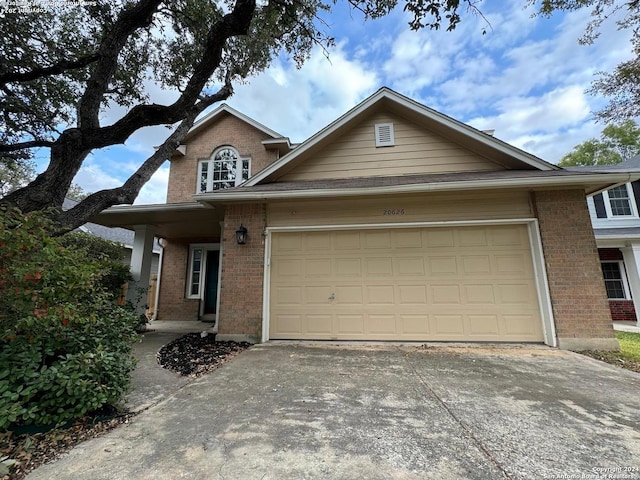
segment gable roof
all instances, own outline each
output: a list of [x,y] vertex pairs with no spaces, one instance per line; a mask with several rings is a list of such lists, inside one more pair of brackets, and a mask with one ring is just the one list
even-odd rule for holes
[[275,139],[286,139],[288,142],[288,138],[283,136],[251,118],[223,103],[197,121],[196,121],[187,134],[185,140],[191,137],[209,125],[215,122],[225,114],[229,114],[236,117],[260,131]]
[[310,155],[327,145],[334,138],[361,121],[366,115],[380,109],[391,111],[454,141],[464,141],[472,146],[473,150],[503,165],[505,169],[544,170],[561,170],[561,168],[498,139],[482,131],[476,129],[421,104],[392,90],[387,87],[383,87],[371,96],[301,144],[292,151],[247,181],[244,186],[249,187],[276,179],[303,161]]

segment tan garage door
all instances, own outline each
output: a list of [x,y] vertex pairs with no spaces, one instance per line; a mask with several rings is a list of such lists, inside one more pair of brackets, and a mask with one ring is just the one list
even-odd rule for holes
[[526,225],[501,225],[497,226],[465,227],[299,232],[279,232],[272,235],[270,283],[270,339],[442,340],[487,341],[526,341],[541,342],[543,338],[527,229]]

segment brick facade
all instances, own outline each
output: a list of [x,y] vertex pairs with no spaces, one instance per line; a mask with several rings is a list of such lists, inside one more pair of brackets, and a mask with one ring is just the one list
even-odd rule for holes
[[614,333],[594,236],[587,207],[584,191],[578,190],[554,191],[534,191],[533,199],[539,224],[548,278],[549,288],[559,347],[572,350],[593,349],[617,350],[619,346]]
[[163,264],[161,275],[159,297],[158,320],[198,320],[199,300],[186,299],[186,280],[188,268],[189,243],[184,241],[164,240]]
[[[264,232],[266,225],[266,207],[262,204],[239,204],[226,206],[223,237],[219,324],[218,329],[218,338],[230,340],[245,340],[260,342],[262,335],[262,322],[265,239]],[[248,230],[247,243],[241,246],[236,243],[235,232],[242,223]]]
[[636,316],[634,304],[632,300],[610,300],[609,303],[611,314],[613,321],[626,321],[635,322],[637,321]]
[[[613,321],[629,321],[636,322],[636,315],[633,300],[609,300],[609,305]],[[602,248],[598,250],[600,261],[623,261],[623,255],[619,248]]]
[[236,149],[241,157],[247,157],[251,158],[250,177],[254,175],[278,159],[275,151],[266,150],[261,141],[270,137],[264,133],[234,116],[225,113],[220,119],[195,134],[187,140],[187,150],[184,156],[176,155],[172,157],[168,184],[167,203],[192,202],[197,186],[198,160],[203,159],[209,159],[214,151],[222,146],[230,146]]

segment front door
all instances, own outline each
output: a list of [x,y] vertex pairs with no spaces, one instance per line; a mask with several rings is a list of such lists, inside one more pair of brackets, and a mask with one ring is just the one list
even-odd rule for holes
[[218,279],[219,267],[219,250],[208,250],[206,254],[206,272],[204,298],[204,302],[203,315],[215,315],[217,306]]

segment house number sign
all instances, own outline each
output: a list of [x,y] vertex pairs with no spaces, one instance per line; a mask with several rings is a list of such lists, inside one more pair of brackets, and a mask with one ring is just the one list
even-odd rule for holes
[[404,207],[400,209],[383,209],[383,216],[395,216],[404,215],[405,213]]

